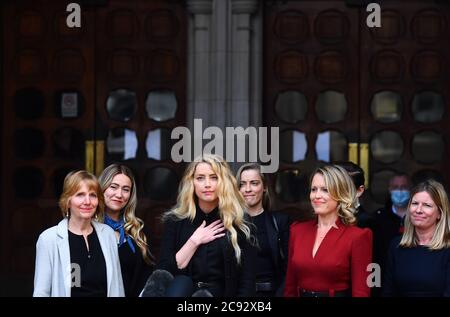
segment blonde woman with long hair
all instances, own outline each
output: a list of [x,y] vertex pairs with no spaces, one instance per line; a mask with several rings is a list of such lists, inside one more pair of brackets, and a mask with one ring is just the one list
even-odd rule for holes
[[367,267],[371,263],[372,253],[372,234],[370,229],[362,229],[355,226],[356,220],[355,216],[356,192],[352,179],[342,167],[335,165],[329,165],[317,169],[312,175],[310,193],[310,200],[316,219],[302,223],[294,223],[290,229],[288,264],[285,291],[285,296],[316,297],[367,297],[371,294],[367,281],[368,274]]
[[383,287],[383,296],[428,297],[450,297],[450,281],[449,277],[450,271],[450,210],[448,196],[443,186],[435,180],[428,180],[413,187],[405,219],[405,229],[402,237],[397,237],[393,239],[390,247]]
[[[245,202],[238,190],[236,181],[226,161],[220,155],[206,154],[189,164],[180,183],[177,203],[174,208],[163,215],[165,226],[162,239],[160,260],[157,267],[166,270],[175,275],[185,275],[192,279],[194,286],[193,292],[201,290],[215,297],[220,296],[250,296],[254,294],[255,288],[255,274],[253,264],[256,252],[252,242],[250,229],[245,220]],[[187,296],[192,294],[183,294]]]
[[119,164],[111,164],[103,170],[99,178],[104,197],[105,205],[105,213],[104,222],[115,230],[118,241],[118,246],[125,291],[127,297],[137,297],[143,288],[145,283],[153,268],[153,258],[149,250],[148,238],[149,234],[142,220],[136,216],[135,212],[137,204],[137,198],[135,178],[131,170],[127,166]]

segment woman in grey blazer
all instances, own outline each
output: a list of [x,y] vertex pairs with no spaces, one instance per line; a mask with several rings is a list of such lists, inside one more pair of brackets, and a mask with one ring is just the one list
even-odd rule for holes
[[58,225],[45,230],[39,237],[36,247],[36,259],[33,297],[81,297],[102,296],[115,297],[124,296],[124,291],[117,246],[117,240],[113,230],[108,226],[98,222],[103,216],[103,194],[100,186],[95,176],[85,171],[70,172],[64,180],[63,191],[59,203],[64,219],[60,221]]

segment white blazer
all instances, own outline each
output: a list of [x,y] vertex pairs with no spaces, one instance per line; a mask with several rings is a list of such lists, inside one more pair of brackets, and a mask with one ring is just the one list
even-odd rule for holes
[[[36,258],[33,297],[70,297],[72,281],[71,270],[70,251],[68,233],[68,221],[66,217],[56,226],[50,228],[41,233],[36,245]],[[107,279],[107,297],[125,297],[118,251],[117,240],[113,230],[107,225],[92,220],[92,225],[96,231],[104,257],[106,265]]]

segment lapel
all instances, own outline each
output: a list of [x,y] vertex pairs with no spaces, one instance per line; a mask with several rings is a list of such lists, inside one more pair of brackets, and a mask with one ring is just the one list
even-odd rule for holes
[[273,215],[267,211],[264,211],[265,215],[265,220],[267,236],[269,244],[271,251],[272,260],[276,268],[277,267],[278,267],[278,233],[275,228],[273,223],[274,219],[273,220]]
[[63,275],[63,279],[65,295],[66,296],[70,297],[71,293],[72,275],[71,277],[72,271],[70,255],[70,249],[68,235],[68,220],[69,219],[65,218],[59,222],[57,226],[57,237],[58,235],[57,247]]
[[[346,227],[341,221],[339,217],[335,223],[336,227],[331,227],[323,240],[316,253],[314,259],[316,259],[321,256],[322,253],[329,255],[329,250],[332,250],[338,240],[339,240],[346,230]],[[312,236],[313,238],[312,245],[314,245],[314,242],[317,231],[317,220],[313,229],[314,234],[313,232]],[[312,251],[311,254],[312,257]]]
[[107,235],[103,232],[105,228],[106,225],[103,225],[93,220],[91,223],[96,231],[104,258],[105,259],[107,276],[107,291],[108,295],[111,288],[111,284],[113,279],[112,274],[113,271],[112,266],[114,262],[111,256],[112,254],[109,250],[109,243]]

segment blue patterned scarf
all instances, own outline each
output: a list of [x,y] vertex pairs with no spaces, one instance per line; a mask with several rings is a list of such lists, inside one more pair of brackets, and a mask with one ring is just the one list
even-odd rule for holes
[[120,217],[120,221],[116,221],[109,217],[109,216],[105,215],[105,221],[104,219],[105,224],[109,225],[114,231],[118,231],[120,236],[119,237],[119,243],[118,245],[119,247],[126,242],[124,241],[126,240],[133,253],[135,253],[135,248],[132,242],[132,238],[127,234],[125,234],[123,217]]

